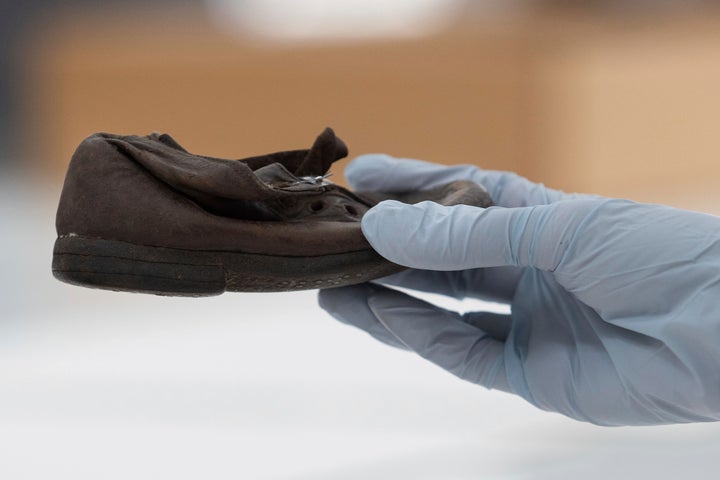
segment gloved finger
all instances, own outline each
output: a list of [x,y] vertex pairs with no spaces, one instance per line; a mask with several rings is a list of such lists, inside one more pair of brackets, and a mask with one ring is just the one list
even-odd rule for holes
[[511,329],[512,324],[510,315],[506,314],[500,314],[489,312],[481,312],[469,312],[461,316],[463,321],[483,331],[496,340],[503,342],[507,339]]
[[560,200],[577,196],[548,188],[541,184],[532,182],[512,172],[484,170],[472,165],[462,165],[446,166],[413,159],[400,159],[384,154],[369,154],[357,157],[346,167],[345,176],[353,189],[361,191],[384,191],[391,192],[425,190],[457,180],[470,180],[485,187],[496,205],[507,207],[518,207],[532,205],[548,204]]
[[504,351],[504,343],[493,338],[481,329],[463,321],[459,314],[446,310],[396,291],[388,290],[370,295],[368,304],[380,322],[398,339],[421,356],[462,379],[491,388],[511,392],[505,372]]
[[318,301],[320,306],[337,320],[365,331],[376,339],[388,345],[398,348],[407,349],[405,345],[396,338],[380,323],[368,305],[368,297],[374,293],[388,290],[381,286],[366,283],[356,285],[320,290],[318,294]]
[[580,224],[598,206],[599,200],[575,200],[531,207],[515,208],[491,207],[487,209],[463,205],[447,207],[431,202],[426,202],[410,205],[395,201],[384,201],[369,210],[363,218],[361,226],[364,235],[375,250],[388,260],[411,268],[448,271],[488,267],[512,266],[531,267],[552,271],[557,267]]
[[473,298],[485,301],[503,303],[509,303],[513,298],[520,278],[524,269],[520,267],[495,267],[497,268],[472,269],[457,271],[439,271],[410,269],[379,279],[373,283],[401,287],[424,292],[440,294],[457,299]]

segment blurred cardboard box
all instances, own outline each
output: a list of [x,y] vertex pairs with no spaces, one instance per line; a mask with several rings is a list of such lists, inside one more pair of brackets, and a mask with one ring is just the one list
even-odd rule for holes
[[168,132],[192,152],[232,159],[271,151],[308,147],[321,128],[331,125],[350,147],[352,155],[376,151],[446,163],[475,163],[486,168],[513,170],[554,187],[705,209],[717,203],[715,179],[720,171],[720,121],[720,22],[715,14],[652,18],[542,16],[490,23],[475,20],[434,38],[355,44],[272,46],[229,38],[217,32],[197,15],[165,17],[128,13],[114,16],[75,15],[38,34],[27,50],[29,145],[48,167],[62,171],[77,143],[94,131],[129,133]]

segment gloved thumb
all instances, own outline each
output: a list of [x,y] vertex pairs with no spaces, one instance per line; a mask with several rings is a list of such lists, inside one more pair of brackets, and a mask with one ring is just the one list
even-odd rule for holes
[[573,235],[583,219],[596,207],[598,201],[583,199],[529,207],[511,208],[494,207],[484,208],[462,205],[447,207],[431,202],[423,202],[413,205],[390,200],[381,202],[366,213],[362,220],[362,231],[373,248],[390,261],[412,268],[449,271],[488,267],[510,266],[533,267],[545,270],[554,270],[573,239]]

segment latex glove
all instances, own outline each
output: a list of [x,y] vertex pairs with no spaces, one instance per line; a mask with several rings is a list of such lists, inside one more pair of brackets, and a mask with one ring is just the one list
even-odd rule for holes
[[624,200],[563,194],[509,173],[484,171],[471,166],[445,167],[415,160],[400,160],[379,154],[357,158],[347,169],[347,176],[354,189],[391,191],[427,188],[459,178],[470,179],[485,186],[499,207],[481,208],[466,206],[444,207],[431,202],[408,205],[393,201],[381,202],[364,216],[361,229],[374,248],[389,260],[414,269],[386,279],[387,283],[464,298],[468,296],[510,303],[510,316],[479,312],[459,315],[377,284],[366,284],[320,291],[320,305],[337,318],[365,330],[386,343],[407,348],[465,380],[520,395],[537,407],[601,425],[637,425],[720,420],[720,217]]

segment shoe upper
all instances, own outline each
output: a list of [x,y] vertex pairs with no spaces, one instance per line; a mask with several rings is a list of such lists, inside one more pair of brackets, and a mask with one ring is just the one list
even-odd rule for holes
[[326,181],[326,175],[333,162],[348,155],[347,147],[328,127],[319,135],[310,149],[279,152],[237,160],[227,160],[189,153],[167,134],[136,135],[125,136],[103,133],[94,134],[82,142],[71,159],[60,200],[56,221],[58,236],[75,235],[134,243],[142,245],[195,250],[233,251],[272,255],[313,256],[370,249],[359,228],[362,215],[377,202],[386,198],[439,201],[446,204],[467,203],[482,206],[490,205],[489,197],[483,188],[471,182],[455,182],[430,192],[410,192],[406,194],[367,194],[355,193]]

